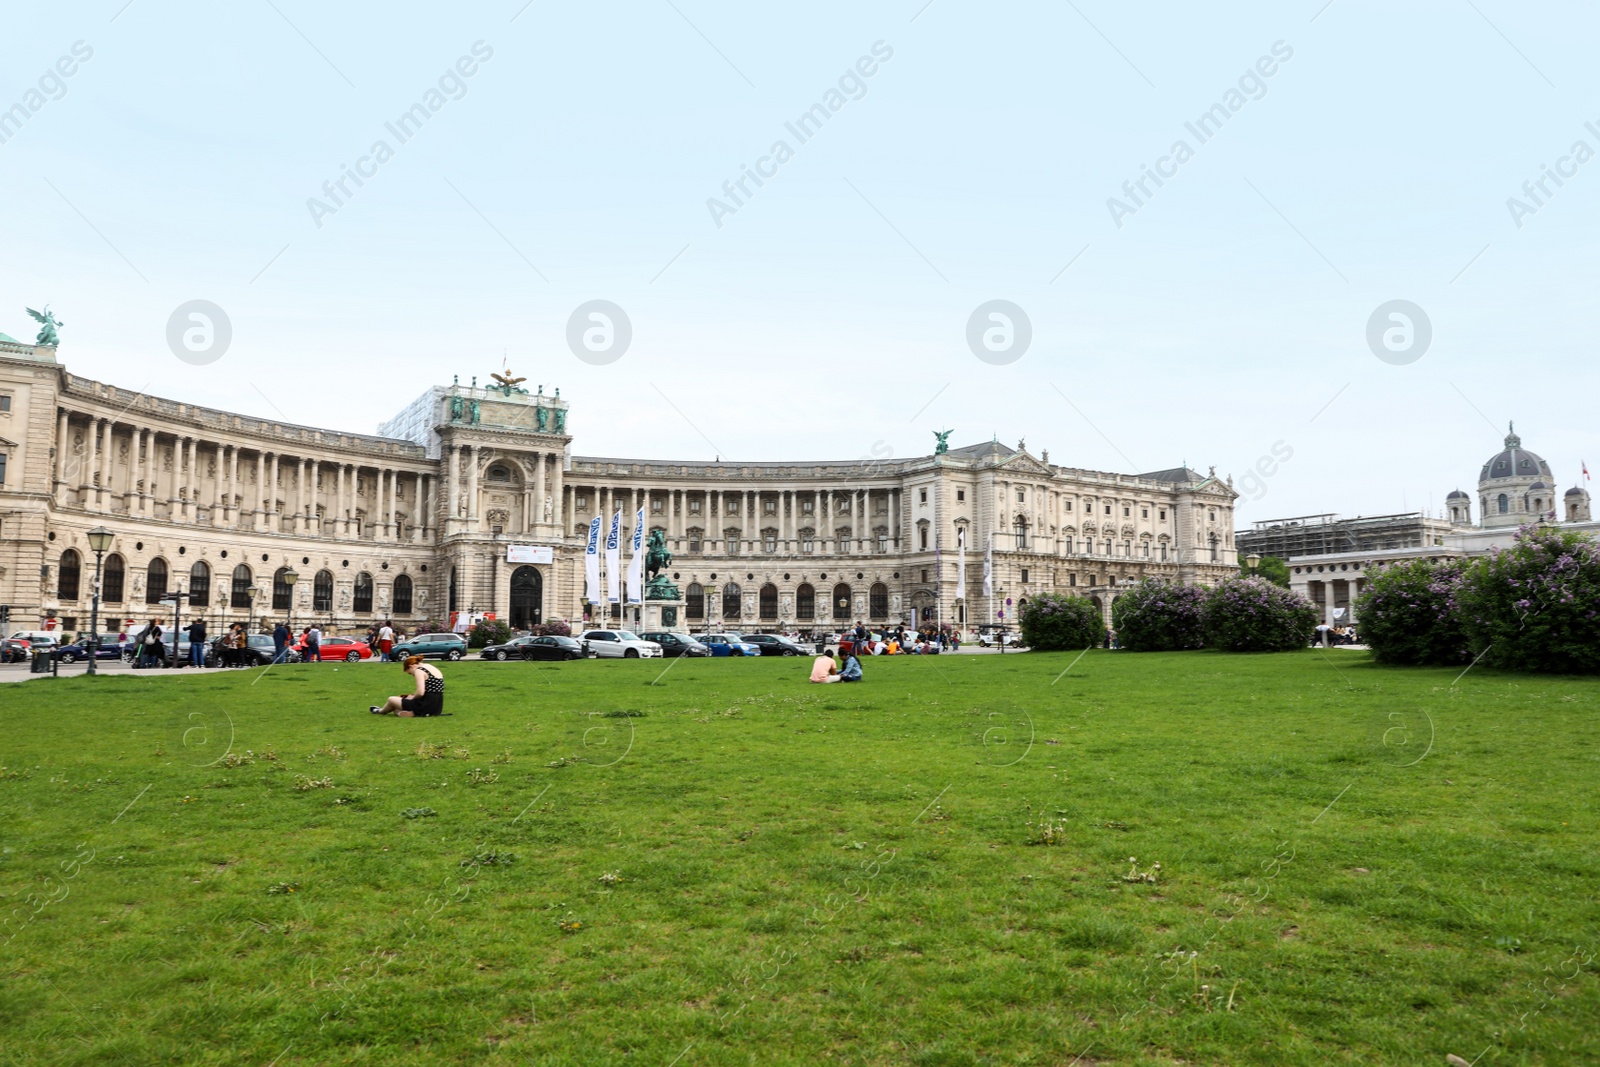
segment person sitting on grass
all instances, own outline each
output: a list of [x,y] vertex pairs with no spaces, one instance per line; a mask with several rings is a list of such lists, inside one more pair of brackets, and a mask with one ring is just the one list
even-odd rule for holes
[[851,654],[845,658],[843,667],[838,677],[841,682],[858,682],[862,680],[862,668],[855,655]]
[[831,655],[820,655],[815,658],[809,681],[813,683],[836,683],[840,681],[837,663]]
[[374,714],[392,714],[398,717],[426,717],[442,715],[442,700],[444,692],[444,680],[438,668],[424,662],[424,656],[414,655],[403,660],[402,665],[404,671],[414,677],[416,685],[414,694],[403,696],[390,696],[383,706],[371,706],[369,710]]

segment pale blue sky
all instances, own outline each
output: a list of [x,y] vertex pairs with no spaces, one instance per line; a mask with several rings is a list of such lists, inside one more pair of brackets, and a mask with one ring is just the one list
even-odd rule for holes
[[[1324,510],[1366,514],[1441,504],[1498,446],[1507,418],[1569,485],[1581,456],[1600,463],[1594,432],[1595,227],[1600,220],[1600,159],[1580,168],[1517,228],[1505,202],[1600,126],[1593,48],[1600,19],[1583,5],[1460,2],[1164,4],[725,4],[708,0],[349,5],[257,0],[229,3],[9,4],[0,37],[0,109],[53,95],[0,145],[0,196],[8,207],[0,266],[0,332],[32,337],[24,308],[49,301],[65,323],[61,356],[74,372],[174,398],[368,433],[429,385],[510,366],[568,398],[580,453],[690,458],[838,458],[930,452],[933,428],[955,427],[952,444],[1021,437],[1056,462],[1117,471],[1189,464],[1240,477],[1280,440],[1294,455],[1245,504],[1241,521]],[[213,300],[230,315],[235,339],[221,361],[192,368],[167,350],[167,318],[191,299]],[[1032,318],[1032,347],[1006,367],[979,362],[965,344],[967,317],[989,299],[1013,300]],[[1408,366],[1383,363],[1366,347],[1367,318],[1392,298],[1418,303],[1434,325],[1431,348]],[[568,315],[597,297],[627,310],[635,339],[618,362],[592,367],[567,350]],[[894,53],[805,145],[784,129],[880,42]],[[1294,52],[1205,145],[1185,130],[1280,41]],[[481,41],[494,52],[405,145],[385,129]],[[705,203],[781,138],[795,155],[719,229]],[[1106,203],[1181,138],[1196,154],[1118,229]],[[306,203],[382,138],[395,155],[318,228]],[[80,40],[94,53],[71,77],[27,95]]]

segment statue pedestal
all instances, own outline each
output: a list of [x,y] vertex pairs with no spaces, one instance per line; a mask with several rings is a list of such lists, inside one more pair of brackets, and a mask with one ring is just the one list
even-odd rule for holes
[[672,600],[646,600],[641,607],[643,611],[640,629],[645,632],[676,631],[683,631],[687,630],[686,619],[685,601],[681,599]]

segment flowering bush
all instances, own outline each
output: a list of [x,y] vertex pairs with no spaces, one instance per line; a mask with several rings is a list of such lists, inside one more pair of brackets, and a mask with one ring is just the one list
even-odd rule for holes
[[1100,610],[1083,597],[1051,593],[1041,593],[1022,604],[1019,620],[1023,643],[1033,651],[1053,651],[1071,649],[1084,649],[1101,642],[1104,635],[1104,626]]
[[535,625],[532,629],[533,636],[552,636],[571,637],[571,627],[565,620],[553,619]]
[[474,626],[468,638],[468,647],[474,649],[480,649],[489,645],[502,644],[511,639],[511,630],[507,624],[499,620],[489,621],[485,620]]
[[1453,664],[1466,662],[1468,644],[1455,610],[1454,598],[1463,575],[1460,562],[1431,563],[1420,559],[1391,567],[1370,578],[1355,606],[1362,641],[1372,649],[1376,661],[1402,665]]
[[1172,651],[1201,648],[1205,642],[1203,613],[1207,592],[1199,586],[1172,584],[1147,578],[1118,597],[1113,604],[1113,626],[1121,647],[1135,651]]
[[1483,664],[1507,669],[1567,673],[1600,673],[1600,547],[1583,534],[1530,527],[1520,531],[1511,549],[1497,549],[1467,565],[1455,594],[1455,606],[1473,654],[1483,653]]
[[1307,647],[1318,620],[1317,609],[1305,598],[1264,578],[1226,578],[1210,591],[1206,599],[1203,613],[1207,646],[1224,651],[1245,652],[1284,651]]

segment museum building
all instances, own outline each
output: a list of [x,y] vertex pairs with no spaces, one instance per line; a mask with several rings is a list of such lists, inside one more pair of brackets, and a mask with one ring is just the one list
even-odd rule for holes
[[[969,631],[1044,591],[1081,592],[1107,614],[1119,588],[1145,577],[1209,584],[1236,572],[1231,484],[1183,467],[1138,475],[1063,467],[996,441],[945,449],[920,457],[853,461],[716,462],[574,456],[568,400],[510,384],[434,386],[372,435],[307,427],[207,408],[77,377],[57,361],[56,347],[0,340],[0,599],[12,630],[46,626],[87,631],[97,560],[87,534],[101,528],[113,536],[100,558],[102,630],[171,615],[176,592],[184,621],[198,614],[217,624],[285,617],[341,633],[388,619],[412,632],[490,613],[518,628],[560,618],[576,627],[633,618],[631,606],[585,601],[584,558],[591,518],[621,512],[625,547],[639,508],[674,555],[666,571],[682,592],[685,629],[818,631],[853,624],[948,624]],[[993,591],[983,593],[984,556],[992,544]]]

